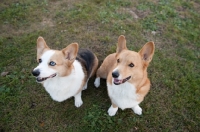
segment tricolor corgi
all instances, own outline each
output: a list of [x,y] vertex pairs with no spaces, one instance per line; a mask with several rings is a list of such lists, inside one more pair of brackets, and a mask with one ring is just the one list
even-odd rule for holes
[[32,73],[36,78],[37,83],[42,83],[46,91],[49,93],[53,100],[60,102],[61,102],[71,97],[75,97],[75,105],[76,107],[80,107],[83,103],[81,96],[82,90],[84,90],[87,88],[87,84],[90,77],[95,74],[96,70],[98,66],[98,60],[96,56],[90,51],[87,49],[79,49],[79,47],[77,43],[73,43],[69,45],[65,48],[61,50],[53,50],[48,47],[45,41],[41,36],[37,40],[37,60],[39,64],[32,72]]
[[119,108],[123,110],[127,108],[131,108],[136,114],[140,115],[142,114],[142,110],[140,106],[139,105],[143,100],[147,93],[149,92],[150,88],[150,81],[147,76],[147,68],[152,59],[152,58],[154,54],[154,49],[155,47],[153,42],[149,42],[145,44],[139,52],[136,52],[128,50],[126,46],[126,40],[125,38],[122,34],[118,39],[118,41],[116,53],[111,54],[105,58],[105,59],[99,69],[98,69],[96,74],[97,76],[94,83],[96,87],[99,87],[100,83],[100,78],[108,79],[107,80],[107,90],[112,104],[108,110],[108,114],[111,116],[114,116]]

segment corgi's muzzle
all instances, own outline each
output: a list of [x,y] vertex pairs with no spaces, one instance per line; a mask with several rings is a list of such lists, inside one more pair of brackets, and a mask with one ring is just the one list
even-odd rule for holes
[[37,77],[38,75],[39,77],[40,73],[39,69],[35,70],[32,71],[33,76]]
[[118,71],[114,71],[113,73],[112,71],[112,77],[114,78],[114,82],[112,82],[116,85],[119,85],[126,82],[127,81],[132,77],[130,76],[124,79],[119,80],[121,79],[118,79],[119,75],[120,75]]
[[33,70],[32,73],[36,78],[36,81],[39,83],[45,81],[46,79],[55,77],[57,74],[56,73],[51,75],[48,77],[39,77],[40,73],[39,69],[35,69],[37,70]]

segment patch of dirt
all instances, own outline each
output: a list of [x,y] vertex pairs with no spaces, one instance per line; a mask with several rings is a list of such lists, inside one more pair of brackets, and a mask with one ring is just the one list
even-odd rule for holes
[[64,1],[56,0],[51,0],[49,3],[50,11],[61,10],[66,10],[67,9],[68,10],[73,8],[75,4],[79,4],[78,3],[82,1],[80,0],[68,0]]
[[161,0],[151,0],[151,3],[152,1],[155,5],[156,4]]
[[[32,24],[28,26],[28,28],[24,26],[25,27],[15,27],[11,24],[5,24],[1,26],[1,30],[0,33],[1,35],[7,37],[5,36],[20,35],[26,33],[28,33],[40,30],[43,28],[47,28],[55,26],[55,22],[53,22],[53,20],[49,18],[42,18],[44,19],[40,22],[34,23],[30,23]],[[9,34],[7,34],[7,31],[9,31]]]
[[[63,10],[61,11],[66,11],[74,7],[72,6],[80,1],[81,0],[77,0],[63,1],[51,0],[51,1],[47,3],[45,9],[48,10],[46,13],[41,12],[41,10],[39,10],[37,16],[38,14],[40,19],[41,18],[43,19],[40,21],[33,22],[27,23],[27,26],[23,25],[22,27],[13,26],[13,24],[6,23],[1,25],[0,27],[1,29],[0,33],[1,35],[7,37],[5,36],[20,35],[26,33],[28,33],[40,30],[44,28],[51,28],[57,25],[54,19],[56,13],[54,12],[58,11]],[[7,34],[7,31],[9,31],[9,34]],[[29,19],[28,17],[27,19]],[[6,3],[5,4],[6,6]]]
[[193,6],[195,10],[199,13],[200,13],[200,3],[194,2],[193,0],[192,4],[193,2]]
[[176,9],[180,18],[184,18],[182,19],[189,17],[189,15],[186,10],[188,9],[186,9],[182,6],[178,6],[180,7],[176,7]]
[[53,23],[52,19],[46,18],[45,17],[41,23],[41,26],[49,26],[50,27],[55,26],[54,21]]
[[118,13],[120,14],[124,14],[123,13],[131,15],[134,19],[141,19],[149,15],[150,13],[151,15],[151,11],[150,10],[146,10],[144,11],[138,10],[134,7],[132,8],[123,8],[119,9]]
[[[191,17],[189,13],[188,12],[188,8],[183,6],[179,6],[177,7],[176,8],[176,9],[179,15],[179,17],[184,19],[185,18],[190,18]],[[199,13],[200,13],[200,9],[199,11],[200,7],[200,4],[196,2],[192,1],[194,2],[191,2],[194,10]]]
[[139,18],[137,14],[135,13],[136,12],[129,8],[122,8],[118,10],[120,11],[116,12],[120,14],[126,13],[124,14],[130,14],[134,19],[138,19]]

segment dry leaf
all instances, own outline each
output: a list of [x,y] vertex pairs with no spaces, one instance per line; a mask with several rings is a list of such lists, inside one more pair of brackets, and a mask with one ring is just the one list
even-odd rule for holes
[[3,72],[2,71],[1,76],[6,76],[9,72]]

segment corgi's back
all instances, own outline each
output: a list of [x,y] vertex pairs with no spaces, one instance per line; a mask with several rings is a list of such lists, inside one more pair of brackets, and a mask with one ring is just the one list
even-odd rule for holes
[[93,75],[94,75],[98,66],[98,60],[95,54],[93,54],[90,50],[86,49],[79,49],[76,59],[77,60],[81,63],[83,68],[84,68],[84,71],[87,76],[87,78],[89,78]]

